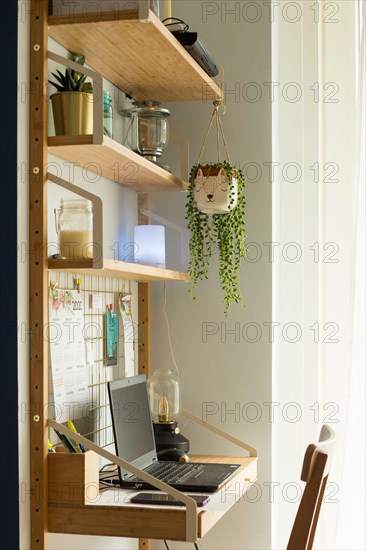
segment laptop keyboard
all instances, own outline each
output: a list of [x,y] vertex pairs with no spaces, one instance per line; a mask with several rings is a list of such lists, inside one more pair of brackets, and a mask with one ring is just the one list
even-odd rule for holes
[[[163,461],[152,465],[143,470],[158,479],[169,484],[177,483],[181,483],[192,477],[198,477],[204,469],[204,465],[200,464],[188,463],[181,464],[176,462],[173,463],[169,462],[164,463]],[[134,476],[128,480],[137,482],[142,481],[140,478]]]

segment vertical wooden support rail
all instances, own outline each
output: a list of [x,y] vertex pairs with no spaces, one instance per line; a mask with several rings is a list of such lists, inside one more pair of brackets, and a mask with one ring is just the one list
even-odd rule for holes
[[[145,374],[148,378],[150,375],[150,283],[138,283],[138,324],[139,328],[138,341],[139,342],[138,349],[138,374]],[[139,550],[150,550],[151,547],[149,539],[139,539]]]
[[30,329],[30,374],[29,378],[30,390],[29,418],[30,426],[30,481],[31,491],[30,504],[31,526],[31,550],[47,548],[47,525],[48,511],[47,478],[47,431],[45,407],[48,401],[48,346],[43,336],[46,323],[48,298],[47,294],[48,280],[46,249],[47,239],[47,184],[45,172],[47,163],[47,41],[47,22],[48,4],[47,0],[31,0],[28,15],[30,19],[30,40],[29,125],[29,252],[28,256],[30,285],[29,289],[30,301],[29,315]]
[[138,343],[138,374],[145,374],[148,378],[150,375],[150,283],[138,283],[138,324],[139,328]]

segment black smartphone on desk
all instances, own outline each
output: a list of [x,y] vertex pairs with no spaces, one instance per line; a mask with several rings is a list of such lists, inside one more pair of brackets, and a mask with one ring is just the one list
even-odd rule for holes
[[[176,506],[185,506],[184,503],[165,493],[142,493],[137,494],[130,499],[130,503],[146,504]],[[209,496],[205,495],[186,495],[188,496],[196,501],[197,507],[201,507],[205,505],[209,500]]]

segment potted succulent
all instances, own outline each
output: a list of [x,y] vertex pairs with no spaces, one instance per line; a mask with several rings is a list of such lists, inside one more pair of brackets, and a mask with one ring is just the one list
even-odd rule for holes
[[[58,91],[50,96],[52,106],[56,135],[70,135],[93,134],[93,87],[91,82],[86,82],[87,76],[80,73],[72,69],[66,68],[64,75],[58,69],[56,73],[51,73],[56,81],[48,81]],[[74,55],[74,61],[83,66],[85,62],[85,57],[81,55]]]
[[231,302],[239,303],[243,301],[240,286],[240,269],[241,261],[245,254],[245,225],[244,220],[245,206],[244,189],[245,183],[242,171],[233,166],[226,161],[204,165],[197,164],[192,167],[189,184],[188,199],[186,207],[188,226],[190,233],[190,262],[189,266],[190,284],[190,293],[194,295],[194,290],[198,282],[203,279],[207,279],[210,260],[214,253],[218,251],[218,258],[219,278],[221,287],[224,292],[225,314],[229,314]]

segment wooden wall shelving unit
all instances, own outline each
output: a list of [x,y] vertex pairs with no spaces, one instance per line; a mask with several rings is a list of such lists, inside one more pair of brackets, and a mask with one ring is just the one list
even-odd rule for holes
[[[34,253],[30,255],[30,325],[32,334],[38,334],[48,321],[48,270],[69,271],[135,280],[139,281],[139,323],[141,327],[139,345],[139,372],[149,375],[150,313],[150,296],[149,281],[187,281],[187,275],[183,273],[105,260],[102,269],[94,270],[90,264],[72,264],[48,261],[43,252],[47,243],[47,172],[48,152],[82,165],[97,158],[104,176],[143,193],[157,190],[178,191],[186,189],[186,183],[142,158],[118,143],[105,137],[100,145],[92,145],[92,136],[52,138],[47,137],[48,117],[47,85],[48,75],[48,36],[53,37],[67,48],[85,53],[89,63],[120,88],[132,92],[128,85],[137,82],[136,93],[129,94],[136,98],[153,97],[161,100],[202,99],[202,87],[219,96],[220,91],[178,43],[174,46],[170,34],[156,17],[147,9],[149,2],[142,0],[140,16],[146,14],[142,23],[137,12],[122,15],[132,18],[129,24],[118,15],[108,16],[109,22],[87,23],[75,20],[72,24],[48,16],[48,0],[31,0],[30,13],[30,88],[33,92],[30,96],[29,134],[30,190],[30,246]],[[33,550],[47,548],[47,534],[49,529],[47,492],[48,432],[44,412],[48,399],[48,343],[42,338],[33,338],[30,355],[30,407],[32,411],[30,424],[31,546]],[[85,45],[85,50],[72,42],[76,34]],[[122,167],[118,176],[109,169],[113,164]],[[159,76],[170,72],[171,79],[164,78],[159,87]],[[140,540],[140,548],[149,549],[148,540]],[[144,57],[140,42],[144,36],[146,53]],[[144,64],[137,72],[138,59],[144,58]],[[161,52],[165,51],[166,61],[161,65]],[[128,60],[122,50],[128,50]],[[129,171],[131,166],[138,169]],[[186,83],[180,81],[179,74]],[[131,181],[134,175],[137,181]]]
[[[85,55],[88,63],[106,78],[135,99],[156,99],[165,102],[221,99],[221,90],[196,63],[150,10],[148,0],[140,0],[140,10],[94,16],[48,17],[48,0],[31,0],[30,19],[30,88],[30,130],[29,134],[30,190],[30,247],[34,254],[30,254],[30,334],[41,334],[48,321],[48,272],[52,270],[134,280],[138,281],[139,321],[139,373],[150,374],[150,281],[187,281],[187,274],[174,271],[104,259],[102,269],[93,269],[91,262],[76,263],[63,260],[48,260],[43,253],[47,244],[47,152],[82,165],[97,158],[104,176],[141,193],[158,190],[179,191],[186,189],[186,183],[135,154],[123,146],[105,137],[100,145],[92,144],[92,136],[47,138],[47,123],[48,35],[68,49]],[[166,515],[159,511],[145,510],[139,514],[136,510],[123,511],[102,506],[87,507],[82,505],[75,511],[49,504],[47,488],[48,436],[47,419],[44,415],[47,409],[49,380],[48,342],[42,338],[33,338],[30,353],[30,407],[32,412],[30,422],[31,550],[47,549],[47,531],[93,534],[96,524],[105,528],[104,534],[123,536],[174,536],[165,529]],[[110,172],[110,165],[137,163],[136,182],[127,181],[128,176],[122,170],[120,179]],[[213,526],[221,514],[200,513],[200,536]],[[256,458],[252,457],[243,461],[243,468],[254,482],[256,475]],[[179,536],[183,536],[184,513],[170,510],[180,525]],[[149,550],[149,540],[139,539],[140,549]],[[82,524],[77,532],[72,526],[76,515]],[[131,532],[133,526],[128,524],[128,513],[133,520],[136,530]]]

